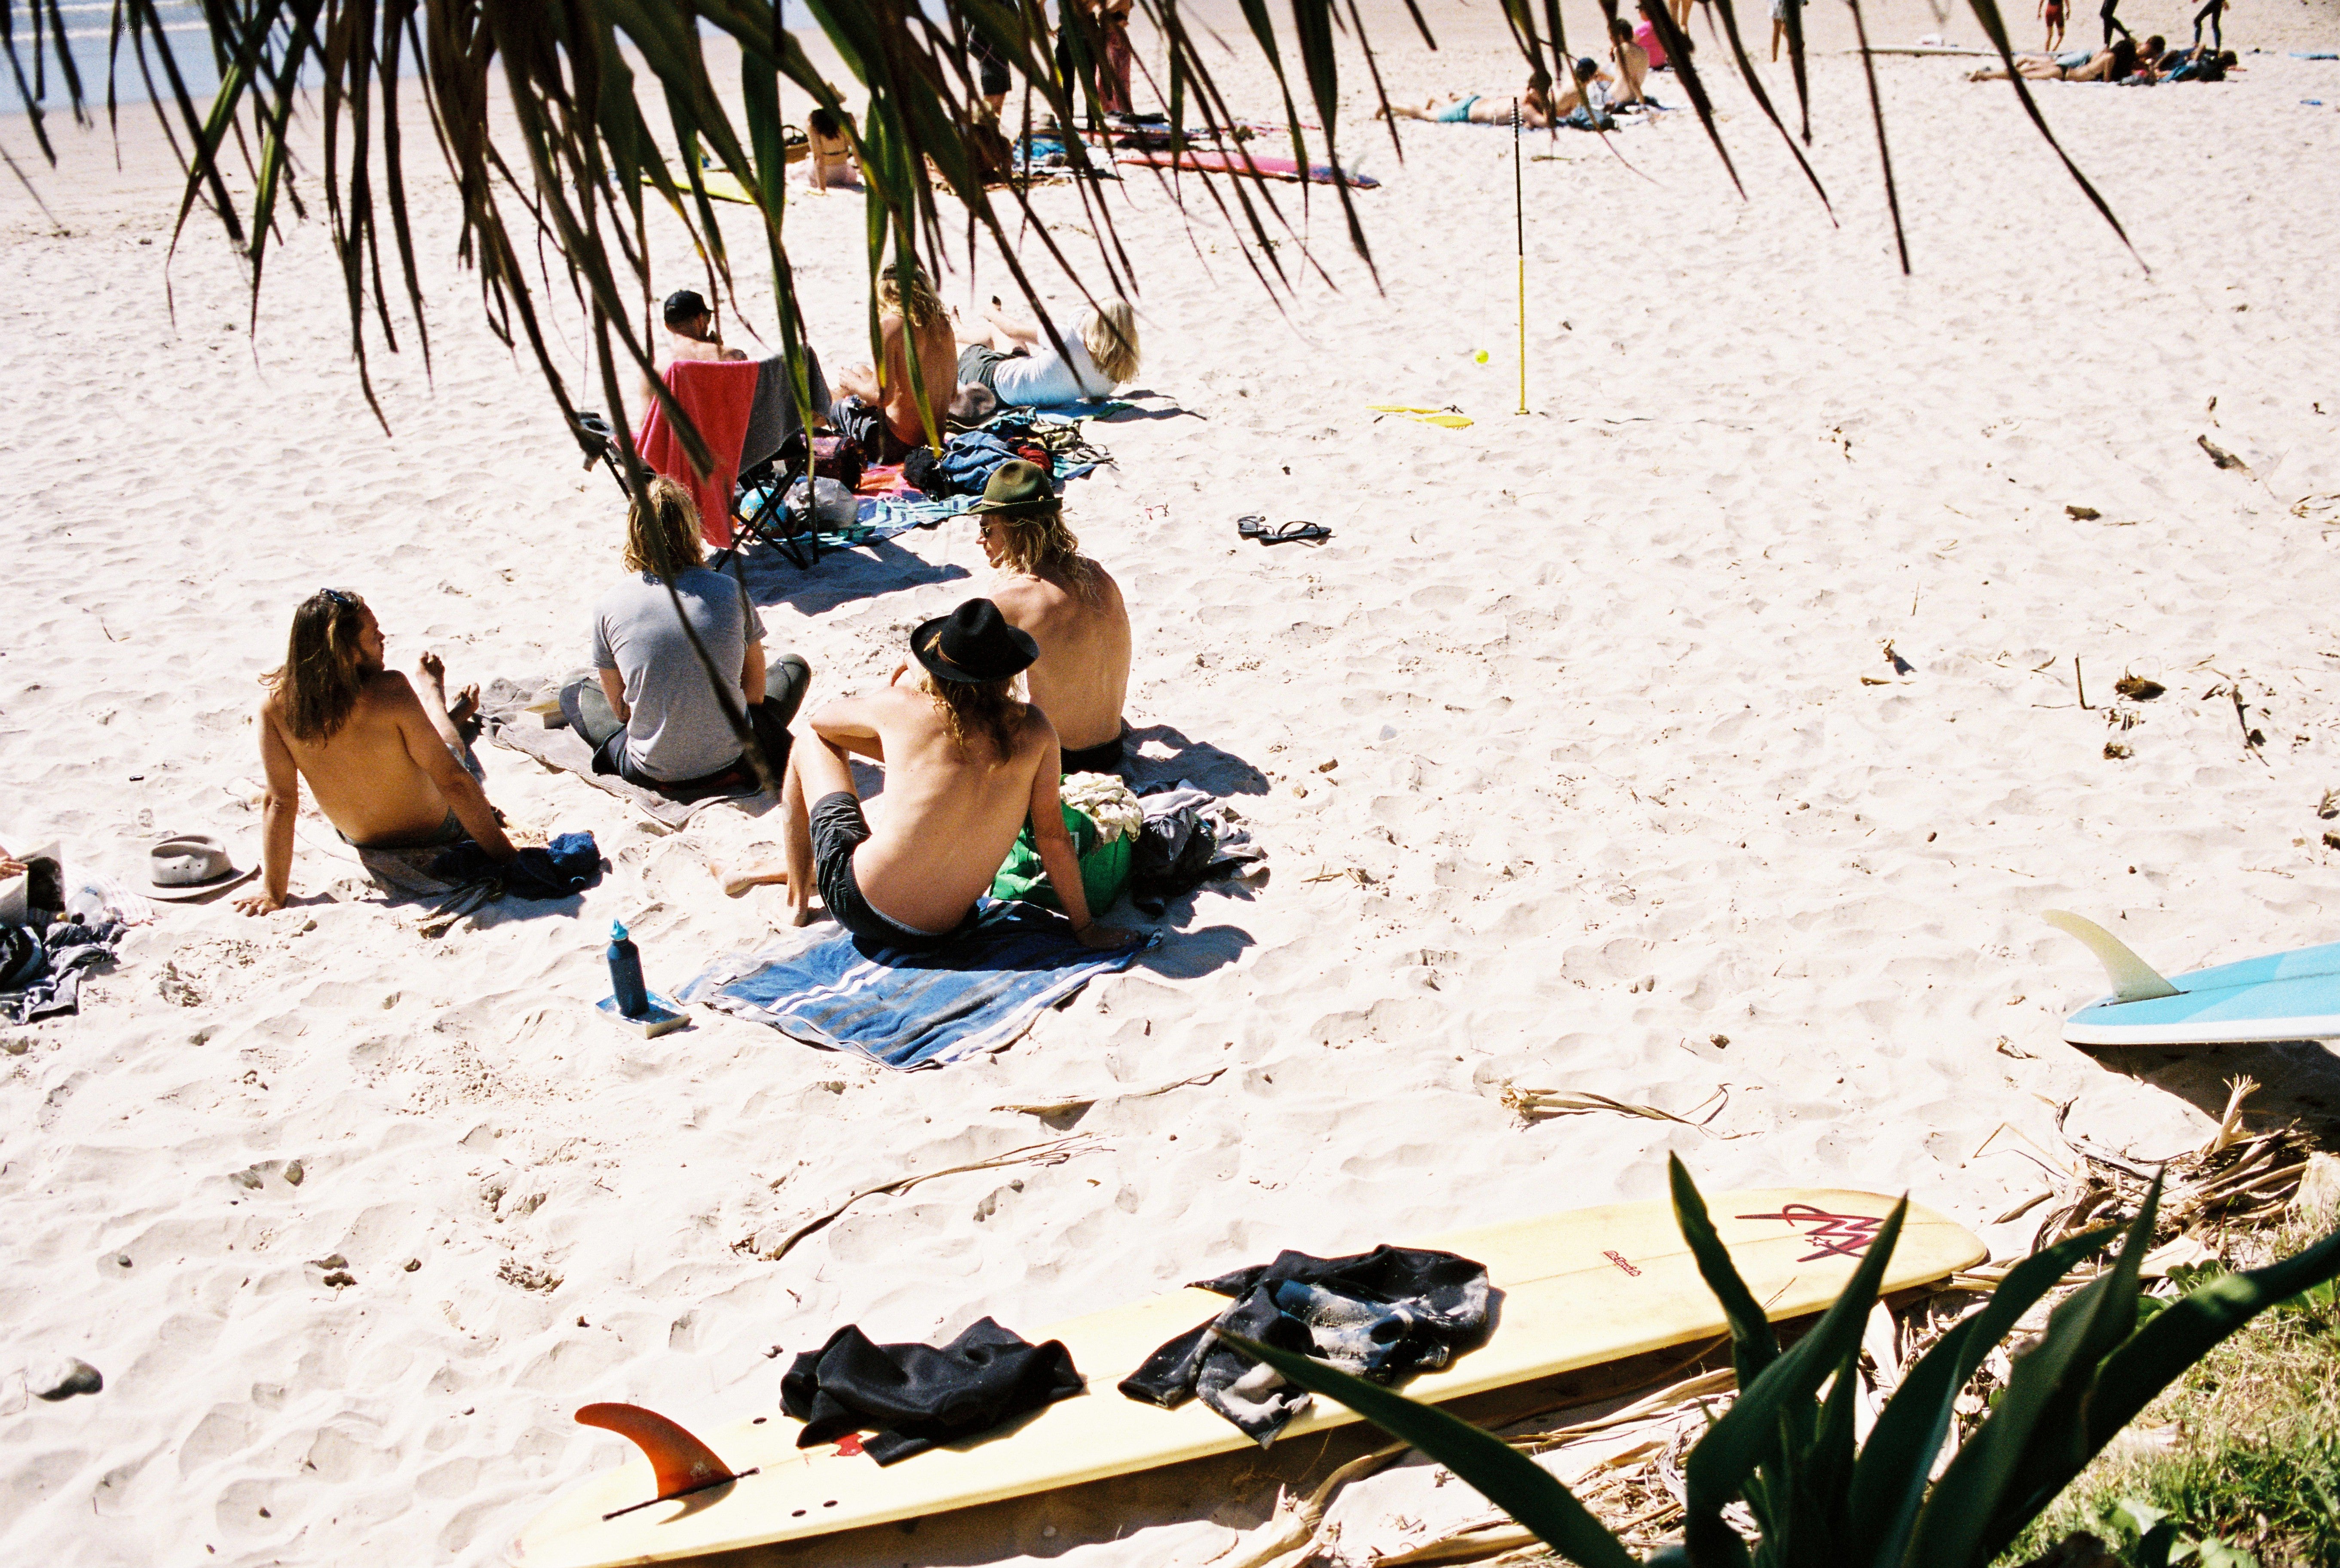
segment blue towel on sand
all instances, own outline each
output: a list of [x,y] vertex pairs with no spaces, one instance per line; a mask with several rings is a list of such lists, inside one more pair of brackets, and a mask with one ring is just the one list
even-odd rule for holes
[[943,1064],[1004,1048],[1025,1033],[1044,1010],[1071,997],[1095,977],[1125,970],[1157,938],[1115,953],[1084,948],[1060,914],[1021,902],[987,904],[976,929],[936,952],[916,952],[865,945],[841,931],[808,947],[800,937],[784,937],[764,947],[719,960],[674,993],[680,1001],[711,1006],[829,1049],[856,1051],[887,1067],[905,1070]]

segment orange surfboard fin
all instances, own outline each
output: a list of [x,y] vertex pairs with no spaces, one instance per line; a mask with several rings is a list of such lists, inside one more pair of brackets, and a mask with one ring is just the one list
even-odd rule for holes
[[640,1405],[611,1402],[589,1405],[574,1413],[579,1423],[612,1431],[632,1442],[651,1464],[658,1491],[651,1502],[662,1502],[701,1491],[739,1478],[710,1448],[676,1422]]

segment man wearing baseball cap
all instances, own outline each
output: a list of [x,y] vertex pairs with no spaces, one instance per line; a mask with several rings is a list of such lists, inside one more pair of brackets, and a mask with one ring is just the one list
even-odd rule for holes
[[[1131,934],[1094,922],[1059,802],[1060,746],[1047,716],[1014,695],[1014,681],[1037,656],[1034,640],[1007,623],[993,601],[978,597],[915,628],[910,651],[924,673],[912,680],[907,662],[878,694],[831,702],[808,715],[811,736],[791,749],[782,800],[785,868],[754,871],[726,880],[734,892],[757,883],[786,882],[796,925],[809,924],[814,890],[838,922],[869,946],[922,951],[939,947],[974,923],[975,909],[1028,818],[1044,869],[1079,940],[1096,950],[1126,946]],[[887,772],[877,823],[867,819],[848,761],[848,753],[879,761]]]
[[[663,303],[662,317],[669,336],[668,360],[739,361],[749,358],[744,350],[726,347],[721,340],[719,327],[712,309],[698,291],[686,289],[671,293]],[[643,407],[647,409],[656,399],[646,378],[643,390]]]

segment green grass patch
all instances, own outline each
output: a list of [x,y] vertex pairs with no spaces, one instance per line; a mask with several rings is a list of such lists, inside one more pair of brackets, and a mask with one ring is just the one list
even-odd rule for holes
[[[2212,1568],[2340,1568],[2340,1294],[2327,1285],[2271,1310],[2216,1348],[2144,1412],[2129,1429],[2135,1439],[2109,1447],[2031,1526],[2002,1559],[2005,1564],[2030,1563],[2074,1531],[2096,1534],[2127,1562],[2143,1535],[2166,1520],[2179,1549],[2167,1561]],[[2278,1234],[2266,1238],[2271,1254],[2295,1250],[2305,1238]],[[2180,1270],[2179,1288],[2202,1281]],[[2171,1438],[2166,1448],[2156,1444],[2157,1432]]]

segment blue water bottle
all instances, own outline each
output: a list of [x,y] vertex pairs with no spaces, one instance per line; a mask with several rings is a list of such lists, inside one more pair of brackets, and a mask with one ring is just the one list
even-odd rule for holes
[[607,959],[615,1000],[620,1011],[628,1018],[640,1018],[649,1011],[649,1004],[640,954],[622,922],[613,921]]

